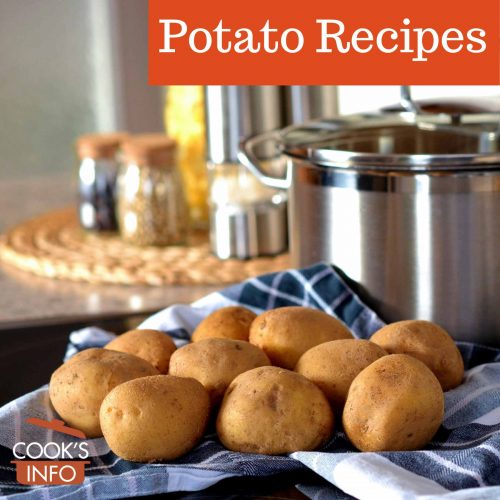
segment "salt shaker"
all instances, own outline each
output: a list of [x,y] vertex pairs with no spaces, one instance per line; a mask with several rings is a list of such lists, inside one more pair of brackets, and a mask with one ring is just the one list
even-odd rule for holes
[[[210,237],[212,252],[221,259],[234,258],[245,259],[266,255],[279,254],[287,249],[287,193],[266,187],[238,161],[239,142],[244,137],[262,132],[280,128],[283,122],[281,91],[279,86],[206,86],[205,91],[205,108],[207,140],[207,168],[209,176]],[[261,154],[270,158],[276,152],[264,150]]]
[[86,230],[107,231],[117,230],[117,225],[115,213],[115,188],[119,165],[117,155],[122,141],[128,136],[124,133],[119,132],[115,133],[87,134],[79,137],[76,144],[76,148],[79,159],[79,218],[81,226]]
[[159,246],[181,244],[186,241],[189,214],[177,161],[177,143],[172,139],[162,134],[142,134],[128,138],[123,145],[123,161],[117,181],[117,211],[120,234],[125,241],[138,245],[155,245]]

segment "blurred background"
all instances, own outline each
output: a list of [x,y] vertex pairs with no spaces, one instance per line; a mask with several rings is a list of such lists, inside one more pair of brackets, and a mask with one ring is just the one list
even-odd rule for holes
[[[56,174],[70,174],[75,172],[74,140],[78,135],[92,131],[127,130],[133,132],[163,130],[164,88],[147,86],[147,2],[143,0],[3,0],[0,4],[0,181],[22,179],[27,176],[44,178]],[[400,96],[396,86],[340,86],[337,93],[338,112],[342,114],[373,109],[396,102]],[[446,87],[414,87],[414,98],[489,95],[500,95],[499,86],[479,87],[450,86]]]
[[162,130],[163,88],[147,86],[147,2],[140,0],[19,0],[0,2],[0,179],[18,178],[67,172],[75,167],[74,146],[75,137],[85,132],[125,129],[133,132]]

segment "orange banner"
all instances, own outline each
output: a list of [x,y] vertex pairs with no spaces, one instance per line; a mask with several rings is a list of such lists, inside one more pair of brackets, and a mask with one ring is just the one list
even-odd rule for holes
[[411,3],[398,0],[384,0],[356,2],[337,2],[330,0],[311,0],[304,2],[254,0],[245,3],[226,0],[215,0],[200,2],[174,2],[170,0],[149,0],[149,83],[153,85],[178,84],[315,85],[338,84],[500,84],[500,1],[490,0],[466,4],[451,0],[421,0]]

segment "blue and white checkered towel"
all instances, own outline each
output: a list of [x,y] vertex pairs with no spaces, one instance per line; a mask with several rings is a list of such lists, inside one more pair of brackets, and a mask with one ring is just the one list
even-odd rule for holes
[[[213,432],[207,435],[193,451],[171,463],[159,464],[138,464],[122,460],[111,452],[102,438],[89,440],[92,461],[86,468],[86,481],[78,486],[26,487],[16,483],[15,471],[10,462],[13,458],[11,449],[17,441],[68,441],[68,436],[23,423],[28,416],[49,420],[56,417],[50,406],[46,386],[0,408],[0,495],[19,494],[22,499],[63,498],[113,498],[165,492],[201,490],[225,478],[237,476],[268,476],[282,472],[310,468],[334,487],[301,487],[304,493],[313,498],[340,498],[342,491],[359,498],[431,498],[444,495],[451,498],[500,498],[500,350],[466,343],[459,343],[467,371],[464,384],[446,394],[446,412],[443,426],[425,450],[409,452],[358,453],[348,441],[340,428],[322,451],[293,453],[288,456],[269,456],[234,453],[224,449]],[[332,268],[324,264],[301,270],[292,270],[258,277],[201,299],[190,306],[182,305],[171,306],[148,319],[140,326],[168,331],[179,346],[187,342],[193,329],[208,313],[223,306],[241,304],[259,313],[270,308],[294,305],[313,307],[337,316],[349,326],[357,337],[367,338],[383,324],[373,311],[366,307]],[[95,328],[88,328],[71,334],[67,357],[84,348],[105,345],[114,335]]]

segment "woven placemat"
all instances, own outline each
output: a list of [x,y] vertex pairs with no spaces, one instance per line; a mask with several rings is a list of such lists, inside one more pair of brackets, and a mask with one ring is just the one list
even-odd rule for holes
[[225,284],[237,282],[256,275],[278,271],[289,267],[289,255],[266,258],[259,258],[243,261],[234,259],[220,260],[210,254],[207,232],[192,232],[186,246],[158,247],[138,247],[125,243],[116,235],[84,232],[79,226],[76,210],[69,208],[48,213],[25,222],[8,231],[0,240],[0,259],[20,269],[45,277],[95,283],[108,283],[133,285],[142,284],[157,286],[179,284]]

